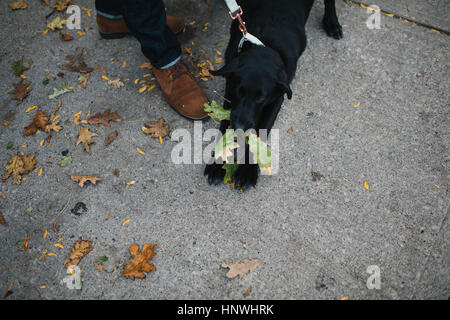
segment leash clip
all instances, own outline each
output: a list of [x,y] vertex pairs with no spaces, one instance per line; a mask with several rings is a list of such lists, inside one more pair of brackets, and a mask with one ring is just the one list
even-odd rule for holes
[[242,18],[243,12],[243,11],[240,5],[238,8],[239,8],[240,12],[236,13],[233,17],[233,13],[230,11],[229,10],[229,14],[232,20],[234,20],[238,19],[240,26],[239,24],[239,28],[243,35],[245,37],[248,32],[244,22]]

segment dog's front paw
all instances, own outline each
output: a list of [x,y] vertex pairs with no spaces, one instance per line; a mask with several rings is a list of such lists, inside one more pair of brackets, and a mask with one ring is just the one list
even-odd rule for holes
[[344,37],[342,27],[338,22],[333,23],[331,22],[323,21],[323,25],[325,30],[326,31],[328,36],[338,40],[343,38]]
[[207,164],[204,171],[204,175],[207,176],[208,182],[211,185],[217,185],[222,182],[223,182],[225,174],[225,170],[222,168],[224,164],[220,164],[214,163],[212,164]]
[[238,168],[233,177],[233,181],[235,182],[236,189],[240,190],[245,191],[251,187],[255,187],[257,182],[259,171],[258,172],[259,169],[257,164],[241,164]]

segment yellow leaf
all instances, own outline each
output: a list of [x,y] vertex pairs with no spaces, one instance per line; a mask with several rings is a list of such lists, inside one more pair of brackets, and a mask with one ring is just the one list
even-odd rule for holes
[[44,285],[41,285],[40,288],[41,289],[43,289],[48,288]]
[[43,31],[42,34],[44,35],[48,33],[49,31],[49,29],[47,29]]
[[38,177],[40,177],[42,175],[43,169],[44,168],[40,168],[38,172]]
[[360,106],[360,102],[359,102],[353,106],[355,107],[353,108],[358,108]]
[[369,183],[366,181],[364,181],[364,188],[367,190],[371,189],[370,188]]
[[64,246],[63,245],[59,243],[56,243],[52,246],[57,247],[61,249],[64,249]]
[[143,77],[148,77],[152,75],[150,74],[147,74],[143,75]]
[[26,79],[28,78],[24,75],[22,74],[21,73],[20,78],[25,79]]
[[125,68],[127,64],[127,62],[126,61],[123,61],[122,66],[120,67]]
[[111,80],[107,77],[108,76],[103,75],[102,74],[102,79],[106,80],[107,81]]
[[79,36],[83,36],[85,34],[81,31],[77,31],[77,33]]
[[59,118],[60,118],[60,115],[55,115],[52,120],[53,122]]
[[63,241],[63,238],[62,237],[58,239],[57,242],[59,242]]
[[148,92],[152,91],[156,86],[157,85],[152,84],[154,85],[151,85],[147,91]]
[[138,84],[139,80],[139,78],[137,78],[136,80],[135,78],[134,84]]
[[28,113],[28,112],[33,110],[37,108],[37,105],[33,105],[35,106],[32,106],[25,110],[27,111],[24,112]]
[[163,142],[163,138],[161,136],[159,137],[160,143],[161,145]]
[[130,219],[125,220],[122,224],[122,226],[124,226],[130,222]]
[[48,234],[48,233],[47,229],[44,230],[43,239],[47,239],[46,238]]
[[41,148],[44,144],[45,142],[45,139],[42,139],[40,143]]
[[147,86],[145,86],[141,87],[138,91],[140,93],[144,92],[147,88]]
[[340,298],[340,300],[349,300],[349,297],[347,296],[343,296],[345,297]]
[[438,189],[440,189],[440,186],[435,184],[433,185]]
[[56,256],[56,254],[54,253],[49,253],[46,255],[51,256]]
[[139,148],[137,148],[138,153],[143,154],[144,154],[146,153]]

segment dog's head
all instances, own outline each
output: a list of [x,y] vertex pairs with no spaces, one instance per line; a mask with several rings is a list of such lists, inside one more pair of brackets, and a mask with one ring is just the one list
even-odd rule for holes
[[227,77],[227,81],[232,81],[230,87],[232,90],[227,98],[231,100],[232,111],[231,112],[231,125],[234,130],[240,129],[245,130],[256,127],[264,115],[263,111],[272,112],[266,109],[271,106],[285,94],[291,99],[292,93],[282,60],[278,54],[271,49],[263,48],[258,48],[246,51],[239,55],[228,64],[221,69],[213,72],[214,75]]

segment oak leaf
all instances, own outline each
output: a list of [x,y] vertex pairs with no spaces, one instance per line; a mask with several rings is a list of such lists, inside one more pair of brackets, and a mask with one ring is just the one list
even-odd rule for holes
[[8,226],[8,225],[2,213],[0,211],[0,224],[4,226]]
[[24,99],[28,96],[29,93],[32,89],[28,86],[32,83],[27,81],[23,82],[25,80],[23,79],[17,83],[13,83],[14,89],[8,92],[8,93],[13,94],[15,95],[10,99],[13,100],[17,100],[17,104],[18,104],[22,103]]
[[102,178],[95,177],[95,176],[77,175],[70,175],[71,179],[75,182],[77,182],[80,187],[83,187],[86,182],[89,181],[93,184],[96,184],[97,182],[102,180]]
[[164,118],[160,118],[157,122],[156,124],[146,123],[145,124],[143,128],[142,128],[144,133],[147,134],[152,135],[153,138],[162,138],[166,137],[169,133],[169,125],[165,122]]
[[149,272],[157,269],[153,264],[149,264],[148,261],[153,258],[155,254],[153,250],[156,244],[150,244],[145,243],[141,251],[139,251],[139,246],[135,243],[129,247],[129,252],[135,257],[128,260],[125,268],[122,275],[133,280],[136,278],[143,279],[147,276],[142,272]]
[[90,149],[89,144],[95,143],[94,142],[91,138],[95,136],[99,136],[96,133],[90,132],[88,128],[86,127],[82,127],[80,130],[78,139],[76,145],[82,143],[83,149],[89,153],[90,153]]
[[118,77],[118,79],[112,80],[108,80],[108,84],[114,87],[119,88],[125,85],[124,84]]
[[83,52],[78,53],[80,54],[74,55],[67,55],[66,58],[69,61],[61,67],[65,69],[73,72],[88,73],[93,71],[94,69],[87,66],[83,58]]
[[21,185],[21,175],[28,173],[35,169],[36,161],[34,158],[34,155],[26,155],[22,154],[11,157],[8,161],[8,163],[5,167],[5,173],[2,178],[3,180],[7,180],[12,173],[13,179],[12,183],[17,185]]
[[24,9],[27,8],[28,5],[27,4],[24,0],[19,0],[15,2],[13,1],[8,4],[11,9],[14,10]]
[[45,131],[47,133],[51,133],[51,131],[59,132],[60,131],[64,128],[63,127],[59,125],[60,120],[54,120],[56,121],[52,121],[52,123],[46,126]]
[[38,130],[46,131],[47,127],[49,124],[49,120],[45,113],[41,111],[38,111],[34,117],[32,122],[26,127],[25,126],[23,136],[27,136],[35,134]]
[[60,37],[62,41],[70,41],[74,39],[73,36],[72,36],[68,33],[60,33]]
[[105,140],[104,145],[107,146],[113,142],[117,137],[118,135],[118,131],[115,131],[110,134],[109,134]]
[[243,263],[238,262],[231,264],[222,263],[221,267],[224,268],[229,268],[229,270],[226,275],[229,278],[234,278],[239,275],[240,280],[246,274],[255,270],[261,263],[259,260],[251,260],[245,259]]
[[47,24],[47,28],[50,30],[54,31],[56,29],[63,29],[65,24],[67,23],[67,21],[66,19],[62,19],[59,16],[55,18]]
[[102,124],[106,126],[106,127],[110,127],[109,121],[112,121],[119,122],[123,119],[115,112],[111,113],[109,108],[103,113],[98,113],[88,119],[88,124],[99,126],[99,124]]
[[71,2],[71,0],[65,0],[67,1],[60,0],[56,0],[56,2],[54,6],[54,10],[55,9],[60,12],[65,11],[67,9]]
[[92,243],[92,241],[86,240],[82,240],[81,237],[79,241],[78,239],[71,250],[69,258],[64,262],[64,266],[67,268],[70,266],[77,266],[81,259],[91,251],[93,250]]

